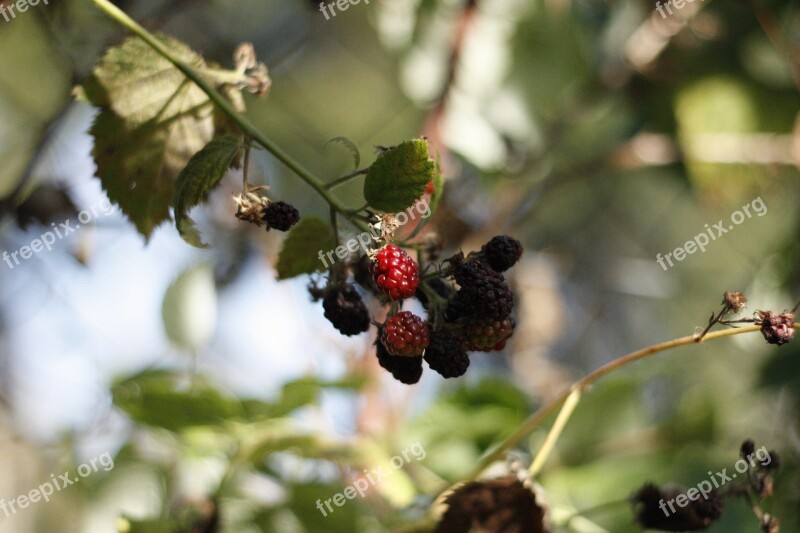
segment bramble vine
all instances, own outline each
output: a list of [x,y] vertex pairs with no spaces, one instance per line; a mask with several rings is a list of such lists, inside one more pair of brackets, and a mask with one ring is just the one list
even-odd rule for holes
[[[242,193],[234,198],[237,219],[287,233],[276,267],[280,279],[327,272],[324,287],[319,276],[312,279],[309,289],[312,299],[321,300],[325,316],[342,335],[360,335],[376,325],[376,355],[378,363],[402,383],[413,384],[420,379],[424,363],[447,379],[463,375],[469,367],[468,351],[500,351],[514,332],[514,296],[503,274],[522,257],[522,244],[508,236],[496,236],[476,251],[455,253],[441,260],[442,244],[430,235],[416,238],[425,220],[405,239],[397,239],[400,213],[423,205],[430,216],[434,213],[445,188],[440,167],[426,138],[413,139],[388,147],[380,147],[374,163],[360,169],[361,157],[355,145],[344,137],[332,138],[354,152],[354,171],[325,182],[281,149],[244,116],[243,90],[263,97],[271,86],[266,67],[256,61],[253,49],[245,44],[235,53],[235,71],[214,69],[179,41],[149,33],[108,0],[91,0],[97,7],[137,36],[108,52],[77,95],[101,110],[91,130],[96,140],[94,152],[102,185],[147,239],[157,224],[169,218],[169,205],[153,205],[147,185],[136,182],[152,165],[145,153],[157,145],[158,156],[168,161],[154,185],[174,191],[172,202],[176,229],[190,245],[205,247],[188,212],[207,199],[231,168],[242,168]],[[726,319],[727,314],[741,312],[747,300],[741,292],[725,292],[721,311],[712,315],[702,332],[643,348],[612,361],[588,374],[534,413],[485,454],[472,471],[465,486],[450,487],[439,495],[451,505],[440,521],[432,510],[431,518],[439,523],[437,531],[462,531],[454,524],[470,517],[469,526],[487,518],[469,515],[469,506],[456,513],[463,499],[477,492],[499,490],[514,492],[514,505],[526,507],[525,519],[545,531],[543,511],[530,490],[577,405],[593,383],[631,363],[676,348],[759,330],[767,342],[779,346],[793,340],[796,323],[792,312],[757,311],[752,318]],[[251,187],[247,180],[251,149],[262,147],[306,183],[329,205],[329,223],[312,216],[302,216],[288,201],[269,198],[268,187]],[[521,479],[502,478],[483,482],[475,481],[488,468],[558,411],[552,428]],[[144,111],[131,104],[143,90],[138,80],[144,72],[159,76],[166,88],[162,94],[152,94]],[[333,192],[339,185],[364,177],[364,205],[349,205]],[[765,472],[759,472],[739,494],[746,498],[767,497]],[[341,243],[340,218],[368,235],[370,240]],[[370,294],[389,313],[382,323],[369,316],[363,294]],[[648,507],[662,488],[646,485],[631,501]],[[639,512],[641,525],[678,531],[670,518],[648,522],[649,513]],[[401,309],[404,299],[416,298],[428,312],[425,319]],[[752,505],[764,530],[777,531],[777,520]],[[179,127],[199,132],[193,137],[177,139],[161,130]],[[134,155],[118,156],[117,147],[122,138],[129,142]],[[497,518],[499,510],[490,508],[486,516]],[[701,526],[706,527],[721,516],[721,511]],[[729,326],[729,330],[711,331],[715,325]],[[126,178],[135,186],[126,188]]]

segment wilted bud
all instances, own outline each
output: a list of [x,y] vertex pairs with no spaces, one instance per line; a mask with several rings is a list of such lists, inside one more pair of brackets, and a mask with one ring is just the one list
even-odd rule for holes
[[780,346],[791,341],[794,336],[794,313],[784,313],[778,314],[771,311],[758,311],[758,316],[761,327],[761,332],[767,342],[773,344]]
[[747,299],[743,292],[739,291],[732,292],[727,290],[724,294],[723,301],[722,303],[729,306],[733,312],[737,312],[741,311],[746,305]]
[[778,519],[765,514],[764,519],[762,526],[762,533],[780,533],[780,523]]
[[747,438],[742,444],[740,448],[740,453],[742,458],[746,459],[755,453],[755,444],[753,440]]

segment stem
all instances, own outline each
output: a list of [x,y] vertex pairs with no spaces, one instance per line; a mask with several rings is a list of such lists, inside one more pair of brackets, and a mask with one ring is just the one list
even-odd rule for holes
[[352,179],[361,175],[365,175],[369,169],[365,168],[356,170],[348,174],[344,175],[325,185],[325,189],[329,190],[346,183]]
[[249,135],[246,139],[246,145],[243,164],[243,177],[242,194],[244,198],[249,191],[248,174],[251,148],[250,144],[250,140]]
[[[347,216],[347,207],[327,190],[321,181],[275,144],[260,131],[246,118],[239,113],[228,100],[224,97],[204,78],[194,69],[178,58],[174,56],[170,50],[153,35],[108,0],[91,0],[96,6],[111,18],[135,34],[180,71],[206,93],[210,100],[235,122],[244,134],[251,137],[314,189],[329,205]],[[364,230],[367,228],[360,221],[351,220],[355,225]]]
[[[690,335],[661,343],[633,352],[607,363],[576,382],[568,389],[533,413],[506,438],[490,450],[479,460],[476,468],[465,478],[471,480],[477,478],[481,472],[494,462],[502,458],[505,452],[520,442],[532,431],[541,425],[547,417],[557,410],[576,390],[582,391],[603,377],[631,363],[670,349],[695,344],[695,335]],[[709,341],[734,335],[759,331],[760,326],[754,325],[740,328],[711,332],[705,336],[704,341]],[[800,323],[793,326],[800,329]]]
[[581,388],[574,388],[567,398],[558,416],[539,451],[535,457],[529,469],[529,477],[532,479],[537,476],[553,449],[566,424],[580,401],[581,393]]

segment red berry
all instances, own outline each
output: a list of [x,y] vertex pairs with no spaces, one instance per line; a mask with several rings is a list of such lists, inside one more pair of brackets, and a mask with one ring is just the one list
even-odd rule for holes
[[379,290],[388,295],[394,300],[398,300],[414,296],[419,283],[418,270],[418,265],[405,251],[392,243],[383,247],[373,258],[370,265],[370,271]]
[[381,340],[388,352],[393,355],[415,357],[421,356],[429,343],[429,331],[427,326],[421,318],[408,311],[404,311],[394,315],[387,320],[382,329]]
[[435,190],[435,186],[433,180],[430,180],[427,185],[426,188],[425,193],[428,194],[432,194]]
[[478,318],[472,319],[464,325],[463,334],[466,349],[472,351],[497,351],[505,348],[505,343],[513,334],[513,330],[515,326],[514,320],[510,317],[502,319],[494,319]]

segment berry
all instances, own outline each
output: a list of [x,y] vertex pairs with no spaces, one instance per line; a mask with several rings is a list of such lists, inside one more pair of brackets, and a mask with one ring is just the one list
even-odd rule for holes
[[757,311],[761,326],[760,330],[767,343],[780,346],[789,342],[794,338],[794,314],[790,313],[784,313],[780,314],[769,311]]
[[298,211],[294,206],[282,201],[270,202],[263,212],[263,219],[266,224],[267,231],[274,229],[281,231],[287,231],[301,219]]
[[414,357],[421,356],[429,343],[429,333],[428,328],[421,318],[408,311],[404,311],[394,315],[387,320],[382,329],[381,341],[389,353],[396,356],[403,356]]
[[390,244],[385,246],[375,255],[370,264],[370,271],[375,282],[380,291],[388,295],[394,300],[413,297],[419,284],[418,265],[408,254],[396,245]]
[[462,311],[474,316],[478,314],[483,317],[499,318],[509,316],[514,305],[513,294],[501,274],[497,273],[480,260],[472,258],[465,263],[457,265],[454,276],[460,288],[455,298],[457,301],[456,308],[460,306]]
[[422,357],[410,357],[396,356],[389,353],[382,342],[377,342],[376,355],[380,366],[390,372],[395,379],[405,384],[413,384],[418,382],[422,374],[423,369],[422,364]]
[[674,485],[660,487],[651,483],[647,483],[628,498],[634,508],[636,522],[645,529],[653,529],[663,531],[693,531],[707,529],[722,516],[724,509],[724,501],[722,496],[714,490],[695,500],[690,500],[686,506],[670,507],[668,514],[664,509],[664,501],[669,501],[687,492],[685,488]]
[[464,326],[463,331],[464,346],[466,350],[473,351],[497,351],[503,349],[507,340],[512,336],[515,325],[513,318],[507,317],[503,319],[495,319],[477,318],[469,320]]
[[503,235],[494,237],[481,248],[481,253],[491,268],[497,272],[503,272],[515,264],[521,257],[523,250],[521,243],[517,240],[507,235]]
[[369,314],[360,296],[354,287],[347,285],[342,287],[327,290],[323,298],[324,315],[338,331],[347,336],[356,335],[368,330],[370,322]]
[[458,377],[465,373],[470,363],[469,357],[463,348],[461,340],[451,333],[443,330],[431,334],[429,344],[424,354],[424,359],[431,368],[446,378]]

